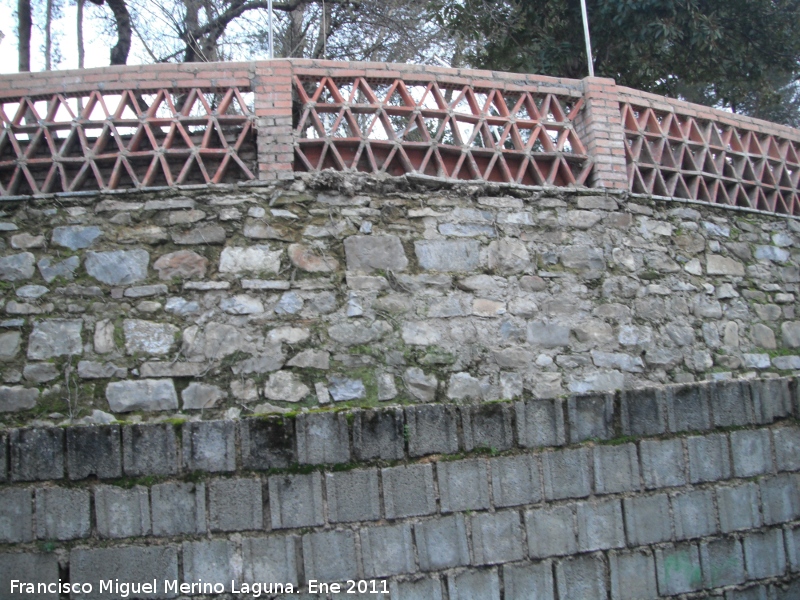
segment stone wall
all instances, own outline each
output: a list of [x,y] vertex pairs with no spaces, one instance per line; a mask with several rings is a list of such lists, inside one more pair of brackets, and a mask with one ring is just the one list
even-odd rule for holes
[[[701,383],[556,399],[462,405],[437,404],[202,422],[13,429],[0,435],[0,591],[3,598],[57,598],[59,594],[9,595],[11,580],[92,585],[62,598],[120,598],[130,587],[101,592],[101,582],[142,585],[156,579],[155,594],[131,593],[131,597],[273,598],[275,593],[252,595],[254,584],[291,584],[307,593],[312,580],[327,583],[363,580],[362,589],[379,591],[345,596],[399,600],[648,599],[656,597],[793,600],[800,595],[800,412],[797,380],[777,379]],[[342,594],[293,593],[278,598],[339,598]],[[216,584],[220,593],[201,593],[200,583]]]

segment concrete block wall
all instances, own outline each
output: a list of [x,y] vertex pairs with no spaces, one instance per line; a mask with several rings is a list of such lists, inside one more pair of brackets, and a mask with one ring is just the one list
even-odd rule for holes
[[[429,598],[500,600],[540,598],[634,599],[653,598],[795,599],[800,579],[800,449],[798,380],[782,378],[631,390],[605,396],[579,395],[563,400],[528,400],[477,405],[424,405],[221,421],[12,429],[2,438],[3,474],[0,485],[0,592],[6,595],[11,579],[94,583],[93,592],[71,594],[73,598],[112,597],[99,593],[99,581],[159,582],[155,592],[140,597],[178,598],[179,593],[162,582],[216,583],[236,597],[251,597],[240,590],[255,583],[281,583],[307,593],[311,579],[328,583],[363,580],[379,593],[356,596],[399,600]],[[532,440],[530,415],[544,404],[560,416],[549,444]],[[651,402],[666,416],[677,402],[707,416],[692,429],[666,417],[653,426]],[[338,594],[295,594],[276,597],[338,598]],[[221,597],[196,588],[180,597]],[[784,405],[784,412],[758,410],[766,402]],[[360,451],[388,447],[391,458]],[[477,439],[503,442],[498,446],[475,443]],[[204,459],[197,454],[197,440],[203,440]],[[329,433],[309,440],[308,431]],[[601,415],[602,428],[589,428]],[[733,412],[741,416],[721,425]]]

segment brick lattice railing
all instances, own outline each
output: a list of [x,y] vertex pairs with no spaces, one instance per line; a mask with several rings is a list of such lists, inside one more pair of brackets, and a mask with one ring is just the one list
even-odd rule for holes
[[155,65],[13,75],[0,77],[0,196],[6,198],[54,193],[275,180],[297,171],[332,169],[396,175],[415,174],[454,179],[540,186],[584,186],[622,190],[791,215],[800,215],[800,132],[794,129],[621,87],[609,79],[587,78],[583,80],[410,65],[277,59],[270,62]]

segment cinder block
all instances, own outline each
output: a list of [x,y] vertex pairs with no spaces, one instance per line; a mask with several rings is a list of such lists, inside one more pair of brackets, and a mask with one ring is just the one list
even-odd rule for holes
[[792,474],[782,474],[775,477],[765,478],[760,481],[763,517],[765,525],[782,524],[800,517],[800,475]]
[[460,407],[464,440],[464,450],[469,451],[479,448],[491,449],[498,451],[506,451],[514,446],[514,429],[512,408],[506,403],[490,403],[477,405],[468,405]]
[[264,537],[246,537],[242,539],[242,557],[243,569],[242,578],[245,583],[251,584],[255,582],[278,582],[298,584],[297,561],[297,547],[298,537],[290,535],[273,535]]
[[611,594],[612,600],[636,600],[656,598],[658,594],[654,557],[649,550],[643,551],[621,552],[609,552],[609,559]]
[[137,424],[123,427],[123,468],[126,475],[131,476],[156,475],[172,475],[178,472],[177,438],[174,427],[169,424]]
[[[740,590],[730,590],[725,592],[725,600],[774,600],[774,596],[770,595],[770,591],[767,585],[757,585],[752,587]],[[787,598],[786,600],[791,600]]]
[[432,571],[445,569],[458,566],[468,565],[470,561],[464,517],[459,514],[421,522],[414,525],[420,569],[424,571]]
[[713,421],[714,426],[718,427],[739,426],[753,424],[755,420],[749,382],[740,380],[713,382],[710,387],[710,392]]
[[708,384],[702,383],[695,383],[687,385],[670,386],[667,390],[667,410],[669,430],[673,432],[690,431],[701,431],[710,429],[711,425],[710,415],[709,388]]
[[0,490],[0,543],[16,543],[32,541],[33,537],[32,522],[32,497],[31,490],[20,488],[6,488]]
[[774,442],[778,471],[796,471],[800,470],[800,428],[793,426],[787,426],[773,429]]
[[656,494],[651,496],[636,496],[623,499],[623,503],[628,540],[631,545],[640,546],[672,540],[672,524],[669,512],[668,496],[664,494]]
[[70,427],[66,429],[66,438],[68,475],[71,480],[77,480],[92,476],[102,479],[122,477],[122,469],[121,433],[118,425],[108,425],[104,426],[78,427]]
[[624,547],[625,543],[622,509],[619,499],[598,501],[582,502],[577,503],[578,547],[580,551],[593,551]]
[[90,491],[83,489],[51,488],[38,488],[35,493],[36,519],[36,538],[41,539],[69,540],[87,537],[90,532]]
[[442,584],[440,580],[434,577],[434,578],[411,581],[398,582],[394,580],[390,582],[390,595],[393,600],[442,600]]
[[449,600],[500,600],[500,586],[498,574],[493,568],[492,570],[468,571],[457,574],[450,574],[448,579]]
[[201,581],[208,582],[222,583],[226,592],[231,592],[231,582],[241,583],[242,575],[241,571],[242,563],[236,552],[236,546],[233,542],[226,540],[205,540],[196,542],[186,542],[182,543],[183,567],[183,582],[190,583]]
[[241,444],[242,464],[243,468],[250,470],[266,470],[274,468],[286,468],[297,462],[297,458],[295,444],[296,440],[294,424],[294,420],[280,417],[248,419],[240,421],[239,426]]
[[227,479],[223,478],[211,480],[208,484],[210,530],[215,531],[235,531],[258,530],[263,528],[264,518],[264,510],[262,494],[262,483],[260,479],[244,478],[237,478]]
[[498,564],[520,560],[525,557],[525,551],[523,545],[523,535],[519,512],[515,511],[503,511],[494,513],[480,513],[471,517],[473,549],[473,565]]
[[769,431],[765,429],[759,430],[749,430],[735,431],[730,434],[730,440],[733,458],[733,469],[735,476],[745,478],[772,472],[773,468],[771,447]]
[[616,446],[596,446],[593,451],[595,484],[595,491],[599,494],[605,494],[641,490],[638,455],[635,444],[624,444]]
[[556,579],[558,588],[559,598],[607,598],[606,577],[606,566],[602,555],[587,555],[576,558],[567,559],[556,563]]
[[773,585],[771,590],[774,596],[774,600],[795,600],[800,597],[800,581],[796,580],[786,583]]
[[181,534],[205,533],[207,529],[205,488],[205,484],[180,483],[176,482],[154,485],[151,489],[151,510],[153,535],[160,536],[167,536]]
[[657,435],[666,432],[666,394],[663,389],[648,388],[646,389],[625,390],[621,392],[621,421],[623,434],[636,436]]
[[[95,582],[118,579],[125,582],[147,582],[156,579],[159,585],[156,594],[149,597],[161,599],[176,596],[164,590],[163,580],[178,580],[178,549],[173,546],[126,546],[111,548],[89,549],[73,549],[70,553],[70,581]],[[108,599],[108,593],[100,593],[99,585],[93,585],[93,594],[81,596],[92,600]]]
[[48,428],[44,429],[12,429],[9,436],[10,454],[10,469],[11,481],[27,481],[60,479],[64,477],[64,436],[63,429],[57,428]]
[[418,464],[413,465],[385,468],[381,470],[381,474],[383,485],[385,516],[390,519],[431,514],[436,511],[436,500],[433,481],[433,468],[431,464]]
[[782,529],[775,529],[745,534],[743,538],[745,559],[746,566],[749,579],[763,579],[769,577],[782,576],[786,570],[786,557]]
[[406,407],[405,415],[408,438],[408,450],[410,456],[415,457],[431,454],[451,454],[459,451],[458,430],[458,416],[456,407],[448,405],[437,404]]
[[544,492],[546,500],[555,500],[567,498],[577,498],[589,496],[591,489],[591,483],[589,459],[589,448],[584,448],[561,450],[542,454]]
[[503,575],[505,594],[505,600],[554,600],[554,585],[551,561],[543,561],[543,562],[503,566]]
[[567,506],[556,506],[526,511],[524,516],[530,557],[539,558],[573,554],[577,552],[577,540],[575,528],[575,516],[571,507]]
[[492,480],[494,507],[500,507],[515,506],[540,502],[542,498],[542,484],[537,457],[533,455],[518,455],[505,457],[497,457],[489,459]]
[[712,588],[739,584],[745,582],[744,559],[740,541],[734,538],[723,538],[701,543],[700,550],[704,587]]
[[298,462],[302,464],[333,464],[349,462],[351,457],[348,426],[346,417],[343,413],[324,412],[299,415],[296,420]]
[[659,595],[673,595],[700,590],[703,586],[703,581],[698,549],[695,544],[685,543],[656,549],[656,561]]
[[5,432],[0,432],[0,482],[5,482],[8,478],[8,459],[9,455],[8,448],[8,434]]
[[198,422],[188,422],[183,425],[182,442],[183,466],[187,471],[224,472],[236,471],[235,425],[233,421],[200,421]]
[[326,473],[326,484],[329,519],[331,523],[362,521],[372,521],[380,518],[380,505],[378,475],[377,469],[360,469],[344,472]]
[[787,548],[787,557],[789,561],[791,572],[800,572],[800,527],[791,528],[787,527],[784,532]]
[[610,394],[595,394],[589,395],[571,396],[568,400],[569,428],[570,443],[577,443],[589,439],[598,439],[602,440],[609,439],[614,435],[613,427],[614,417],[614,396]]
[[360,530],[361,550],[365,578],[380,578],[416,572],[411,526],[405,523],[399,525],[375,527],[367,527]]
[[391,409],[356,411],[353,426],[353,443],[355,459],[362,461],[379,459],[384,460],[399,460],[403,458],[405,453],[405,446],[404,431],[405,424],[403,411],[399,408]]
[[443,513],[459,511],[485,509],[489,507],[489,495],[487,462],[483,459],[473,459],[448,462],[438,462],[436,467],[438,479],[441,508]]
[[302,537],[305,577],[307,581],[313,579],[323,582],[337,582],[359,578],[359,572],[356,555],[355,534],[351,531],[330,531],[307,534]]
[[[21,581],[35,583],[58,583],[59,571],[58,556],[54,553],[0,553],[0,581],[4,582],[3,586],[4,594],[10,590],[10,580],[15,579]],[[31,600],[58,600],[59,594],[56,592],[40,594],[16,594],[5,596],[9,598]],[[86,579],[82,581],[95,581]]]
[[727,436],[723,434],[713,434],[704,436],[694,436],[687,438],[689,465],[689,479],[691,483],[697,483],[729,479],[731,475],[731,469]]
[[105,538],[120,538],[144,536],[151,534],[151,525],[150,508],[148,488],[141,486],[136,486],[130,489],[125,489],[114,486],[99,485],[94,488],[95,517],[98,536]]
[[717,530],[712,491],[708,490],[694,490],[689,492],[673,494],[671,498],[676,540],[690,539],[714,534]]
[[771,423],[777,419],[792,415],[792,396],[789,385],[789,379],[783,378],[755,380],[749,381],[755,415],[756,422],[764,424]]
[[680,439],[656,441],[645,440],[640,443],[641,471],[646,490],[651,489],[684,485],[686,481],[682,443]]
[[554,446],[560,446],[565,445],[564,402],[561,398],[551,400],[532,400],[515,402],[517,437],[519,445],[525,448],[530,448]]
[[273,529],[315,526],[324,524],[322,485],[322,476],[318,471],[308,474],[270,476],[269,481],[269,495],[271,522]]
[[762,523],[761,513],[759,509],[758,488],[755,483],[750,482],[729,487],[720,487],[716,489],[720,528],[723,533],[760,527]]

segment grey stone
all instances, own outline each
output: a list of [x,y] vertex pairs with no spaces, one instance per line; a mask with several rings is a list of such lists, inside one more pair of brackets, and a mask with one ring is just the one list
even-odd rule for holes
[[563,400],[556,399],[554,400],[528,400],[515,403],[517,437],[521,446],[528,448],[544,446],[559,446],[565,444],[565,434]]
[[656,495],[627,497],[623,499],[623,504],[628,542],[636,547],[670,540],[672,536],[672,523],[669,514],[669,502],[666,494],[654,494]]
[[511,238],[504,238],[498,241],[494,241],[489,244],[488,251],[488,267],[499,274],[512,274],[521,273],[532,266],[530,255],[525,244],[518,240]]
[[311,368],[323,370],[328,370],[330,367],[330,356],[329,352],[311,349],[307,349],[299,353],[286,363],[289,367],[307,368]]
[[8,478],[9,475],[8,470],[8,459],[9,455],[8,444],[8,437],[7,433],[3,432],[0,435],[0,482],[5,482]]
[[[263,373],[280,370],[284,364],[285,358],[280,342],[266,344],[261,352],[250,358],[235,363],[230,370],[236,375],[244,375],[252,373]],[[303,392],[302,385],[290,372],[291,377],[281,375],[274,378],[270,393],[274,395],[285,394],[287,398]],[[285,384],[289,384],[285,389],[281,388]]]
[[609,392],[624,388],[625,382],[625,377],[620,371],[614,370],[609,371],[592,373],[582,379],[572,378],[568,386],[571,392],[582,394],[592,392]]
[[90,532],[90,492],[85,489],[72,489],[56,487],[57,488],[41,488],[36,490],[35,494],[36,516],[36,535],[37,539],[56,540],[69,540],[87,537]]
[[[154,579],[158,582],[157,592],[147,597],[160,599],[173,597],[176,595],[164,589],[163,581],[173,581],[178,579],[178,549],[174,546],[126,546],[122,547],[89,549],[77,548],[69,551],[70,581],[89,582],[98,582],[102,580],[118,580],[122,582],[148,582]],[[94,585],[92,594],[80,595],[87,600],[99,600],[107,598],[107,593],[100,593],[99,585]]]
[[743,362],[745,367],[755,369],[770,369],[771,363],[769,355],[764,353],[744,353],[742,356]]
[[494,569],[487,571],[467,571],[457,574],[449,575],[448,582],[449,598],[452,600],[500,600],[500,584],[498,574]]
[[208,483],[208,495],[209,527],[211,531],[234,531],[257,530],[263,529],[264,513],[262,495],[262,484],[260,479],[244,478],[237,478],[229,479],[221,478],[212,480]]
[[65,469],[64,462],[64,433],[62,429],[50,428],[46,429],[12,429],[9,434],[10,456],[9,472],[11,481],[55,480],[63,478]]
[[331,523],[379,520],[380,516],[380,499],[377,469],[358,469],[350,471],[333,473],[327,473],[325,477],[328,506],[328,517]]
[[525,555],[523,544],[523,535],[519,513],[515,511],[502,511],[495,513],[482,513],[475,515],[471,518],[474,564],[480,565],[510,562],[523,559]]
[[129,476],[158,475],[172,475],[178,472],[178,454],[177,440],[174,426],[167,424],[162,425],[152,424],[127,425],[123,429],[123,467],[125,475]]
[[242,315],[259,314],[264,312],[264,306],[260,300],[246,294],[241,294],[224,298],[220,302],[220,309],[228,314],[237,315]]
[[311,413],[299,415],[296,420],[297,442],[297,451],[298,461],[302,464],[325,464],[346,463],[350,461],[349,433],[347,421],[344,414],[336,413]]
[[368,578],[377,578],[409,573],[414,573],[416,569],[410,524],[405,523],[400,525],[362,528],[360,532],[361,552],[364,568],[364,575]]
[[784,321],[781,325],[781,335],[784,347],[791,348],[795,348],[800,347],[800,322],[796,321]]
[[767,326],[756,322],[751,329],[751,333],[754,344],[758,347],[768,349],[773,349],[777,348],[774,331]]
[[468,272],[473,271],[477,268],[479,263],[480,245],[477,240],[427,240],[415,242],[415,251],[420,267],[425,270],[442,271]]
[[741,544],[738,540],[729,538],[700,543],[700,553],[703,573],[704,587],[713,588],[739,584],[745,580],[744,561]]
[[734,531],[749,529],[761,526],[762,522],[758,498],[758,486],[751,482],[729,487],[719,487],[716,491],[720,525],[722,532],[727,533]]
[[118,538],[137,537],[149,535],[152,529],[151,524],[150,509],[148,488],[141,486],[135,486],[129,490],[115,486],[100,485],[94,488],[94,501],[97,532],[101,538]]
[[227,397],[227,393],[218,387],[213,385],[196,382],[192,382],[181,393],[184,409],[205,409],[214,408],[219,402]]
[[800,470],[800,428],[789,426],[778,428],[773,430],[774,442],[778,471],[796,471]]
[[710,392],[714,426],[737,426],[749,424],[754,422],[754,418],[749,383],[741,381],[731,381],[727,382],[717,382],[712,385]]
[[91,252],[86,252],[85,268],[88,274],[99,281],[111,285],[126,285],[146,279],[148,273],[149,253],[141,249],[127,251]]
[[351,236],[345,239],[344,244],[348,271],[363,272],[367,273],[375,270],[396,271],[402,271],[406,269],[408,262],[400,239],[392,235],[372,235],[368,236]]
[[33,254],[29,252],[26,252],[3,257],[0,257],[0,280],[12,282],[19,281],[31,278],[34,274],[35,270],[34,265],[35,258]]
[[7,362],[13,360],[18,353],[20,348],[21,333],[17,331],[13,331],[0,334],[0,362]]
[[709,275],[726,275],[739,277],[743,277],[745,273],[744,265],[736,260],[724,256],[709,254],[706,258],[706,270]]
[[302,537],[305,576],[307,580],[313,579],[324,582],[333,582],[349,580],[358,578],[358,569],[355,540],[355,534],[351,531],[329,531],[307,534]]
[[286,468],[297,462],[295,446],[294,420],[279,417],[240,420],[239,425],[242,462],[243,469],[254,470],[267,470],[273,468]]
[[[310,393],[310,389],[293,373],[289,371],[279,371],[270,375],[269,379],[264,388],[265,396],[271,400],[273,400],[296,403],[301,400]],[[243,370],[242,372],[251,372]]]
[[347,346],[369,344],[382,338],[392,332],[392,327],[386,322],[381,320],[377,320],[369,324],[358,322],[345,322],[339,323],[328,328],[328,335],[335,341]]
[[557,500],[567,498],[579,498],[588,496],[591,491],[591,485],[589,465],[589,448],[582,448],[561,450],[542,454],[544,481],[544,492],[546,500]]
[[644,370],[644,364],[641,358],[632,356],[624,353],[615,353],[593,350],[591,353],[593,362],[597,367],[618,369],[622,371],[634,373],[642,373]]
[[151,487],[152,529],[153,535],[160,536],[169,536],[181,534],[192,534],[205,533],[207,529],[206,516],[205,485],[179,482],[156,484]]
[[280,315],[291,315],[296,314],[302,310],[304,301],[296,292],[292,291],[283,294],[273,310]]
[[510,449],[514,444],[513,421],[513,415],[511,407],[507,404],[487,404],[476,406],[464,406],[460,408],[465,451],[471,451],[477,448],[483,448],[495,451],[504,451]]
[[783,538],[783,533],[781,529],[773,529],[760,532],[750,532],[743,537],[745,560],[748,575],[750,579],[760,579],[779,576],[783,575],[786,569],[786,557]]
[[593,551],[624,547],[625,543],[622,508],[619,500],[602,500],[604,501],[581,502],[577,503],[578,545],[579,551]]
[[615,600],[640,600],[646,598],[656,598],[658,594],[654,557],[650,552],[644,551],[620,552],[609,553],[609,560],[611,591],[611,597]]
[[435,399],[438,381],[435,375],[426,375],[423,370],[417,367],[411,367],[405,370],[403,380],[409,393],[418,400],[425,402],[430,402]]
[[602,439],[608,439],[613,436],[614,404],[614,398],[610,393],[601,395],[594,395],[572,396],[568,399],[568,409],[570,428],[570,443],[577,443],[591,438]]
[[488,469],[485,459],[470,459],[472,460],[448,461],[441,461],[437,463],[437,471],[441,509],[442,513],[470,510],[485,509],[489,507]]
[[329,392],[333,400],[337,402],[361,399],[366,397],[366,389],[362,380],[358,379],[354,379],[338,376],[331,376],[328,385]]
[[0,413],[7,412],[14,412],[32,409],[36,406],[37,401],[39,397],[39,391],[35,388],[26,388],[22,386],[0,386]]
[[188,422],[183,425],[182,437],[183,463],[185,468],[189,471],[222,472],[230,472],[236,470],[235,425],[230,421],[203,421],[199,422]]
[[33,538],[33,521],[32,498],[31,490],[20,488],[6,488],[0,490],[0,543],[6,543],[13,544],[30,542]]
[[640,443],[640,450],[642,474],[646,490],[647,489],[685,485],[686,479],[682,444],[680,439],[658,441],[654,440],[645,440]]
[[431,454],[451,454],[459,451],[458,430],[458,415],[454,407],[445,405],[424,405],[405,408],[409,456],[416,457]]
[[577,558],[567,559],[556,564],[556,579],[558,587],[559,598],[603,598],[607,596],[606,579],[606,569],[604,561],[599,555],[589,555]]
[[64,247],[73,250],[83,249],[92,246],[95,241],[103,235],[102,230],[96,226],[61,226],[53,229],[52,236],[52,243],[58,246]]
[[92,476],[102,479],[122,477],[122,465],[121,434],[118,424],[100,427],[71,427],[66,430],[66,450],[68,475],[70,480],[77,480]]
[[575,518],[573,510],[570,506],[556,506],[526,511],[524,515],[528,541],[529,553],[531,558],[544,558],[552,556],[567,555],[577,553],[577,540],[575,528]]
[[176,327],[167,323],[160,323],[135,319],[124,319],[123,324],[123,330],[125,337],[125,346],[128,354],[134,354],[138,353],[160,355],[169,353],[175,343],[178,334],[180,330]]
[[42,235],[33,235],[26,233],[22,233],[11,236],[11,247],[15,249],[20,249],[43,248],[45,245],[45,237]]
[[785,378],[750,380],[750,387],[756,422],[761,423],[771,423],[776,419],[792,415],[792,395],[789,388],[789,380]]
[[526,563],[514,565],[503,565],[503,575],[505,595],[505,600],[529,600],[533,598],[540,600],[554,600],[554,586],[552,566],[548,561],[537,563]]
[[743,430],[731,432],[730,438],[733,460],[733,472],[738,477],[750,477],[770,472],[773,470],[769,430]]
[[186,542],[182,543],[183,569],[183,582],[188,583],[194,583],[199,581],[220,583],[228,593],[232,590],[232,584],[241,582],[241,560],[237,555],[236,546],[232,541],[224,540],[207,540],[195,542]]
[[387,410],[368,410],[356,412],[352,428],[354,456],[360,461],[379,459],[384,460],[398,460],[404,458],[405,432],[403,412],[399,407]]
[[296,551],[297,536],[281,536],[273,535],[265,537],[247,537],[242,539],[243,582],[251,584],[258,582],[280,582],[298,584]]
[[136,381],[121,381],[109,383],[106,389],[106,397],[113,412],[128,412],[138,410],[155,411],[174,410],[178,409],[178,400],[172,379],[144,379]]
[[800,482],[797,475],[782,474],[775,477],[760,480],[763,519],[765,525],[773,525],[780,524],[794,520],[800,516]]
[[123,367],[119,367],[110,362],[103,363],[91,361],[79,361],[78,366],[78,374],[80,378],[88,379],[124,378],[127,374],[127,369]]
[[81,337],[83,322],[79,320],[57,319],[34,322],[33,330],[29,337],[27,355],[30,360],[44,360],[58,356],[83,354],[83,347]]
[[517,455],[519,456],[498,457],[488,460],[491,471],[494,507],[505,507],[537,503],[542,500],[542,484],[536,458],[529,455]]
[[705,430],[710,428],[709,397],[709,389],[707,385],[698,384],[681,386],[671,386],[667,391],[667,413],[670,430],[674,432]]
[[772,364],[776,369],[783,370],[800,370],[800,356],[794,355],[789,356],[778,356],[772,358]]
[[561,262],[565,268],[575,270],[581,275],[586,278],[599,278],[606,269],[606,264],[602,249],[589,246],[575,245],[577,246],[567,246],[562,249],[560,257]]
[[208,367],[205,363],[176,362],[154,361],[143,363],[140,368],[140,376],[144,378],[177,377],[200,377],[207,371]]
[[441,583],[439,579],[433,578],[398,582],[393,579],[390,583],[391,599],[404,600],[442,600],[442,594]]
[[247,247],[225,247],[220,255],[219,269],[220,273],[238,273],[242,272],[267,273],[277,273],[280,269],[281,250],[272,251],[268,245],[255,245]]
[[420,569],[424,571],[431,571],[466,565],[470,562],[465,523],[463,515],[452,515],[415,524],[414,529],[417,546]]
[[466,372],[460,372],[450,376],[447,388],[447,397],[452,400],[461,400],[474,399],[481,400],[483,397],[483,391],[481,387],[481,381]]
[[439,233],[446,236],[459,237],[476,237],[481,236],[492,237],[496,237],[497,233],[495,227],[489,224],[467,223],[443,223],[438,226]]
[[383,495],[386,519],[391,519],[431,514],[436,511],[436,500],[434,491],[433,468],[431,464],[417,464],[413,465],[384,468],[380,471],[383,485]]
[[165,310],[179,316],[186,316],[200,312],[200,307],[198,303],[194,301],[188,301],[183,298],[175,297],[167,299],[165,306]]
[[721,480],[730,478],[731,472],[727,436],[719,434],[703,436],[694,436],[687,438],[689,465],[689,479],[691,483],[698,483]]
[[695,544],[683,544],[656,549],[656,559],[659,595],[675,595],[700,590],[703,586],[703,580],[698,548]]
[[635,444],[624,444],[612,446],[595,446],[594,451],[594,466],[595,488],[596,493],[601,494],[636,491],[642,488],[639,479],[639,466],[637,450]]
[[532,322],[528,324],[527,335],[527,342],[531,345],[546,348],[552,348],[569,345],[570,328],[562,325],[541,322]]
[[226,237],[226,233],[224,228],[218,225],[207,224],[194,227],[185,232],[174,231],[171,236],[174,243],[178,245],[219,245],[224,244]]
[[708,490],[695,490],[688,492],[671,495],[671,501],[675,530],[675,536],[677,540],[681,540],[707,536],[717,532],[712,492]]
[[276,529],[315,526],[324,524],[322,489],[322,476],[318,471],[305,475],[286,475],[270,476],[269,481],[269,499],[272,528]]
[[26,285],[21,287],[16,290],[16,295],[21,298],[30,299],[37,299],[49,293],[49,289],[43,286],[39,285]]

